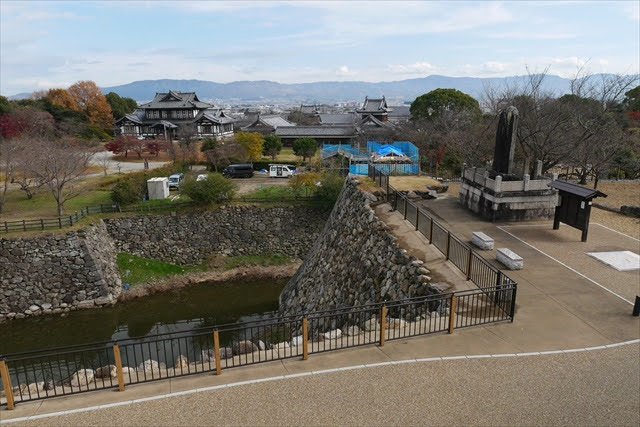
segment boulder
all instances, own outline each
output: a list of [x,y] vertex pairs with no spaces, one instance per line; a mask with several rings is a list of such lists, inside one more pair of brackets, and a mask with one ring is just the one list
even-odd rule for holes
[[77,371],[71,376],[70,381],[70,385],[73,387],[79,387],[86,386],[92,382],[93,382],[95,375],[94,371],[91,369],[82,369]]
[[249,354],[255,351],[258,351],[258,347],[251,341],[245,340],[246,341],[241,341],[234,343],[232,347],[233,355]]
[[221,359],[228,359],[233,357],[233,352],[231,348],[229,347],[223,347],[221,348],[220,349],[220,355]]
[[342,336],[342,332],[340,329],[337,329],[333,330],[326,332],[322,335],[323,339],[327,339],[325,340],[340,338],[338,337]]
[[100,367],[96,369],[95,373],[95,377],[98,378],[113,378],[117,377],[117,370],[115,365],[105,365],[107,366]]
[[176,358],[175,363],[174,365],[175,369],[188,369],[189,367],[189,361],[187,357],[181,354]]
[[205,363],[210,361],[211,360],[215,360],[215,353],[214,349],[211,349],[207,350],[202,350],[201,353],[201,361]]
[[302,345],[303,343],[303,337],[304,336],[300,335],[292,338],[291,344],[292,348],[294,346]]
[[160,369],[160,366],[158,362],[154,360],[150,359],[149,359],[139,365],[137,369],[137,371],[142,372],[151,372]]
[[36,383],[30,383],[27,388],[28,394],[29,395],[33,398],[34,397],[38,397],[41,393],[45,391],[44,389],[45,383],[43,382],[38,382]]
[[402,329],[404,328],[406,324],[405,320],[401,319],[391,318],[387,320],[386,324],[386,328],[390,330],[395,329]]
[[257,340],[256,344],[259,350],[265,350],[266,348],[266,347],[265,343],[261,340]]
[[283,342],[275,344],[274,343],[273,349],[276,350],[281,350],[290,348],[290,346],[288,342]]
[[380,329],[380,324],[378,319],[376,318],[370,318],[364,325],[364,330],[367,331],[376,331]]
[[360,328],[356,325],[351,325],[353,326],[343,327],[344,334],[348,336],[356,336],[360,334],[361,333]]

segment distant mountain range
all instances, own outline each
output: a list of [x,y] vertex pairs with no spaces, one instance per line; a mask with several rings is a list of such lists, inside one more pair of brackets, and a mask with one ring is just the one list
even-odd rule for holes
[[[275,102],[327,103],[363,100],[365,96],[374,97],[386,96],[387,100],[395,103],[412,101],[418,96],[438,88],[455,88],[476,98],[481,96],[486,85],[499,86],[523,81],[523,76],[492,78],[452,77],[432,75],[428,77],[377,83],[357,81],[337,82],[320,82],[293,84],[287,84],[268,81],[240,81],[228,83],[221,83],[199,80],[179,80],[169,79],[137,81],[123,85],[101,88],[104,93],[114,92],[124,97],[130,97],[139,102],[151,100],[157,92],[165,92],[172,90],[196,93],[201,100],[233,102],[253,102],[258,101]],[[569,92],[570,80],[554,75],[547,75],[544,81],[545,88],[561,95]],[[31,96],[27,92],[9,97],[9,99],[21,99]]]

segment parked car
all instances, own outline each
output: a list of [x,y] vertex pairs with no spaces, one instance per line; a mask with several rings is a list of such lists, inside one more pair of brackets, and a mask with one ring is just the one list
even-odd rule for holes
[[207,179],[207,175],[205,174],[199,174],[197,177],[196,182],[202,181]]
[[238,178],[243,177],[247,178],[253,176],[253,164],[232,164],[223,169],[222,174],[227,177],[234,178]]
[[295,166],[287,165],[275,164],[271,164],[273,165],[269,165],[269,177],[283,177],[288,178],[296,173]]
[[175,173],[177,174],[172,174],[169,178],[169,190],[174,189],[179,190],[179,188],[181,184],[184,180],[184,174],[182,173]]

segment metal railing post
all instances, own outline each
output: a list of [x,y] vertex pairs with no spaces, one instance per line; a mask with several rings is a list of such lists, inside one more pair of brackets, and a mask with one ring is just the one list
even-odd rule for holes
[[407,209],[408,199],[405,197],[403,197],[404,205],[404,218],[406,221],[407,217]]
[[14,398],[13,393],[8,367],[5,360],[0,360],[0,376],[2,377],[2,381],[5,392],[5,394],[7,405],[7,409],[12,410],[15,408]]
[[430,217],[429,235],[429,241],[430,245],[432,243],[433,229],[433,217]]
[[446,256],[446,260],[449,260],[450,250],[450,242],[451,236],[450,231],[447,231],[446,249],[445,256]]
[[219,337],[219,333],[216,329],[213,333],[215,359],[216,375],[221,375],[221,363],[220,354]]
[[302,326],[303,346],[303,360],[307,360],[308,358],[308,320],[306,317],[302,319]]
[[515,314],[516,297],[517,289],[517,285],[514,285],[512,291],[511,297],[512,297],[511,303],[511,307],[510,312],[511,322],[515,321],[514,320]]
[[380,347],[384,347],[385,340],[386,318],[386,310],[387,312],[386,306],[382,305],[380,312]]
[[419,226],[419,209],[416,205],[415,225],[415,229],[418,230]]
[[452,294],[450,303],[449,318],[449,325],[448,334],[452,334],[455,327],[455,314],[457,307],[457,298],[456,296]]
[[114,344],[113,347],[114,358],[116,369],[118,384],[119,391],[121,392],[125,390],[125,386],[122,366],[120,349],[118,344]]
[[470,280],[471,275],[472,261],[472,252],[471,248],[469,248],[468,253],[467,265],[466,272],[466,280]]

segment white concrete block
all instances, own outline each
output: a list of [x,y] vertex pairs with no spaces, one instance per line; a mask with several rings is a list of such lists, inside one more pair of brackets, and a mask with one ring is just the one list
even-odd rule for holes
[[518,270],[523,268],[523,258],[518,255],[514,252],[507,248],[498,248],[496,254],[496,260],[503,264],[510,270]]
[[611,251],[609,252],[594,252],[586,253],[590,256],[619,271],[631,271],[640,269],[640,256],[630,251]]
[[473,232],[471,241],[474,245],[483,250],[492,250],[494,247],[494,239],[482,232]]

